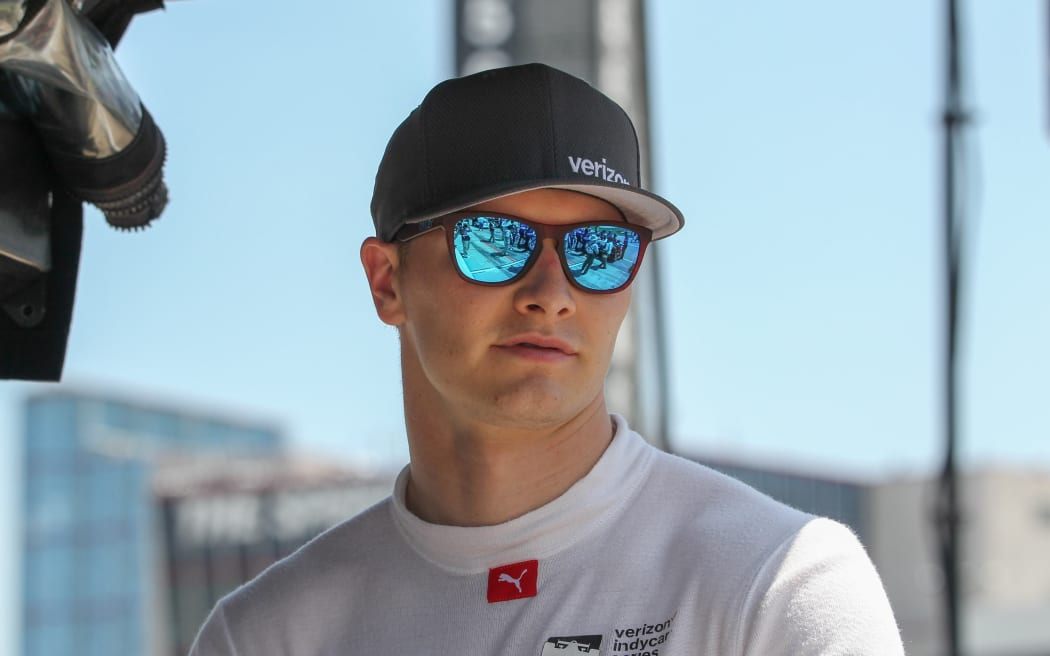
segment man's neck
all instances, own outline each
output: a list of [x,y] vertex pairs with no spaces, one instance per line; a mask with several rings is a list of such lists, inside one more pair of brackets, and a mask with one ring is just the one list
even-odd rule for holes
[[406,413],[411,461],[406,498],[407,507],[423,520],[437,524],[461,526],[482,526],[503,523],[542,506],[558,497],[590,471],[612,439],[613,426],[600,397],[583,412],[564,424],[544,430],[524,430],[482,425],[453,425],[433,421],[433,414],[425,421],[413,421],[411,412]]

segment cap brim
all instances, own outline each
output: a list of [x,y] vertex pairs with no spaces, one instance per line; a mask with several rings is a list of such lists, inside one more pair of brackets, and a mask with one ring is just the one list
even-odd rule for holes
[[595,183],[581,183],[578,177],[570,180],[545,179],[540,181],[522,182],[495,190],[481,191],[468,197],[462,197],[454,202],[413,217],[404,223],[415,223],[439,217],[449,213],[459,211],[484,202],[527,191],[547,188],[562,189],[586,194],[605,200],[619,209],[629,223],[645,226],[651,230],[653,240],[665,238],[679,231],[684,225],[684,217],[677,207],[662,197],[636,187]]

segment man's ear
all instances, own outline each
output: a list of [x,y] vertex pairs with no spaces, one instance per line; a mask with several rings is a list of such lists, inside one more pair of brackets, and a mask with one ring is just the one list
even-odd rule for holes
[[360,257],[369,285],[378,317],[385,323],[394,327],[404,322],[404,313],[398,287],[397,274],[399,262],[398,244],[384,242],[374,237],[369,237],[361,244]]

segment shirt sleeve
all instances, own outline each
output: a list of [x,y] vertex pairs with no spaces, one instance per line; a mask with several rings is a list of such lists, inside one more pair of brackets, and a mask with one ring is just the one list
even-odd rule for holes
[[238,654],[230,635],[225,617],[223,604],[221,600],[213,609],[202,626],[189,652],[189,656],[237,656]]
[[874,566],[855,535],[846,526],[825,518],[812,519],[791,536],[771,555],[756,576],[744,606],[745,619],[743,634],[739,637],[740,653],[749,656],[903,656],[904,651],[899,631],[884,589]]

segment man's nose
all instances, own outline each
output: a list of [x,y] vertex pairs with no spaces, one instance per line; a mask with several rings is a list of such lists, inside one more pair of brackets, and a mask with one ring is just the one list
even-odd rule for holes
[[517,287],[515,295],[515,307],[522,313],[541,312],[555,316],[564,317],[573,314],[576,308],[575,299],[576,290],[566,276],[554,240],[546,239],[538,246],[541,250],[536,260]]

